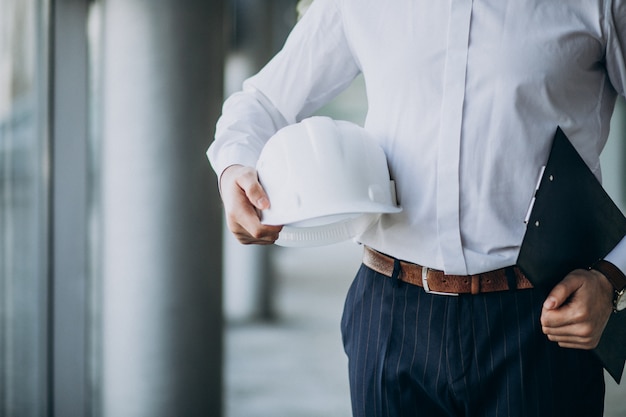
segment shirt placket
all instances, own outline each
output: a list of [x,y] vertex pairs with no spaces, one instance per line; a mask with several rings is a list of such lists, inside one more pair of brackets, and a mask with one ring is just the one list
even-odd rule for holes
[[447,50],[445,63],[444,84],[441,112],[441,124],[438,141],[437,188],[437,216],[440,251],[446,272],[457,274],[468,274],[463,252],[460,225],[460,160],[461,136],[467,67],[468,49],[473,0],[451,0],[449,25],[447,35]]

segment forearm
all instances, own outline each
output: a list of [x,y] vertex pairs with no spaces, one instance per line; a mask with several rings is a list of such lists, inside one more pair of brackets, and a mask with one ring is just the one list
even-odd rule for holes
[[215,139],[207,151],[207,157],[219,178],[227,167],[234,165],[240,165],[254,167],[265,142],[279,129],[287,125],[287,121],[283,118],[281,114],[261,92],[253,88],[249,87],[242,91],[234,94],[225,101],[222,115],[217,123]]

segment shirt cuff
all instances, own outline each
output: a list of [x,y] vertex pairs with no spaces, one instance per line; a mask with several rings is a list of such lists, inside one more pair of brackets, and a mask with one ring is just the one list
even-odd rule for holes
[[211,155],[211,150],[207,150],[207,156],[219,180],[224,170],[233,165],[240,165],[252,167],[254,168],[258,159],[258,154],[252,150],[249,149],[244,146],[236,145],[231,145],[221,149],[219,157],[216,155]]
[[620,269],[624,273],[626,274],[626,235],[611,252],[604,258],[606,261],[610,262]]

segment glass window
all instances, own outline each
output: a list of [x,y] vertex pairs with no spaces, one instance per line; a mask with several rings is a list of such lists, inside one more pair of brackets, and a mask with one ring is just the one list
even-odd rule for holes
[[47,159],[47,51],[47,6],[43,0],[0,0],[0,107],[0,415],[37,416],[46,413],[47,349],[47,243]]

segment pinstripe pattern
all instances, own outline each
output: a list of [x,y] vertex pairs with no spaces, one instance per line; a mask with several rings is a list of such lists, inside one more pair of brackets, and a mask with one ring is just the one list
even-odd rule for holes
[[601,366],[589,352],[560,348],[546,339],[539,326],[539,316],[544,296],[535,290],[526,290],[454,297],[427,294],[420,288],[383,276],[362,265],[348,293],[342,323],[343,342],[348,358],[353,413],[355,417],[453,416],[500,417],[602,417],[604,382]]

